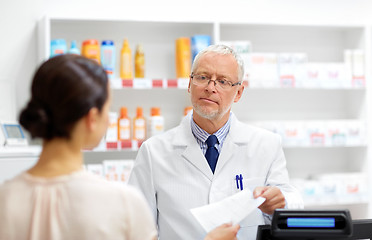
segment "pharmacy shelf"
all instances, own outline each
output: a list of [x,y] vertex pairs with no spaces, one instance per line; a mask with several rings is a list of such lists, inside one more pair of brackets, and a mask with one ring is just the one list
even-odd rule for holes
[[322,210],[320,209],[328,210],[335,209],[333,210],[343,209],[347,209],[351,212],[352,219],[361,219],[365,218],[366,214],[366,209],[368,209],[369,203],[368,196],[364,196],[362,200],[358,197],[357,196],[354,200],[344,201],[340,201],[340,198],[342,199],[342,197],[338,198],[334,199],[336,201],[331,201],[329,200],[325,202],[321,202],[327,197],[322,196],[324,197],[319,198],[318,201],[305,202],[305,209],[310,210]]
[[366,90],[362,89],[294,89],[290,88],[278,89],[255,89],[247,88],[239,102],[233,105],[233,110],[241,121],[247,121],[294,120],[304,121],[311,120],[329,120],[346,119],[365,120],[367,116],[365,109]]
[[[304,208],[308,210],[332,210],[347,209],[351,212],[352,219],[365,219],[366,213],[366,209],[368,209],[369,204],[369,200],[359,200],[357,199],[353,201],[341,202],[337,198],[337,202],[333,201],[334,202],[330,201],[322,203],[321,199],[317,202],[312,202],[306,203],[305,201],[305,205]],[[325,197],[321,198],[324,199]]]
[[84,163],[87,164],[101,164],[105,160],[125,160],[130,159],[134,160],[137,154],[137,150],[103,150],[101,151],[85,151],[83,152],[84,158]]
[[[109,39],[114,41],[116,48],[116,56],[119,56],[121,46],[125,37],[129,40],[130,48],[134,51],[136,45],[141,43],[145,51],[146,71],[146,77],[155,78],[164,77],[170,79],[175,78],[175,56],[174,52],[175,48],[174,43],[174,39],[184,36],[191,36],[196,34],[200,34],[214,36],[214,22],[177,22],[169,21],[169,22],[121,20],[104,19],[100,20],[95,19],[67,18],[45,16],[40,22],[38,27],[39,39],[39,62],[49,58],[50,50],[50,39],[63,38],[68,43],[72,40],[76,40],[78,46],[81,46],[82,41],[88,38],[92,38],[100,40]],[[119,64],[117,60],[115,69],[119,69]]]
[[283,145],[283,149],[290,151],[291,150],[309,150],[318,151],[324,149],[328,149],[332,150],[339,151],[342,149],[365,149],[369,146],[366,144],[362,144],[358,145],[310,145],[306,146],[302,145]]
[[317,201],[311,202],[309,201],[304,203],[306,207],[324,206],[341,205],[356,204],[360,204],[360,205],[364,204],[368,204],[368,195],[359,195],[354,197],[353,197],[348,200],[340,200],[339,198],[329,199],[329,201],[325,202],[321,202]]
[[[337,150],[347,148],[353,149],[354,148],[358,149],[362,149],[367,147],[367,145],[349,145],[351,146],[343,145],[338,145],[330,146],[332,145],[326,146],[315,146],[317,145],[311,146],[300,146],[290,145],[291,146],[285,145],[284,144],[283,149],[290,150],[294,150],[299,149],[299,150],[303,149],[305,150],[312,149],[316,151],[323,149],[332,149]],[[129,148],[121,149],[117,148],[119,149],[104,149],[96,150],[98,149],[90,150],[84,150],[83,153],[86,154],[98,154],[102,153],[117,154],[117,153],[124,154],[136,154],[138,150],[133,148],[134,149]]]
[[340,203],[329,202],[329,204],[315,204],[317,203],[311,204],[311,202],[308,206],[305,202],[305,209],[312,210],[330,210],[335,209],[333,210],[347,209],[350,211],[352,219],[365,219],[366,217],[366,209],[368,209],[369,203],[369,201],[354,201],[356,202]]
[[[340,146],[285,146],[284,144],[283,148],[286,155],[289,154],[289,155],[298,154],[302,155],[301,152],[305,153],[305,155],[310,156],[315,153],[316,155],[322,151],[324,156],[328,155],[337,154],[344,152],[340,155],[344,155],[345,152],[355,151],[361,154],[366,151],[367,145]],[[90,163],[102,163],[102,161],[110,159],[117,159],[121,160],[128,159],[135,159],[138,151],[137,149],[112,149],[104,150],[106,149],[94,150],[89,150],[83,151],[85,162]],[[344,159],[339,156],[338,157],[340,162]],[[320,162],[324,161],[324,158],[320,158],[319,161]],[[333,167],[334,170],[337,170],[338,168]],[[314,163],[314,160],[308,162]],[[298,164],[302,164],[301,162],[297,162]],[[345,161],[349,161],[347,158]],[[307,177],[302,175],[301,177]]]
[[[96,163],[100,163],[106,159],[135,159],[137,154],[137,150],[129,149],[111,149],[109,150],[84,150],[83,153],[87,161]],[[22,157],[38,157],[41,151],[41,146],[30,146],[28,147],[10,148],[6,148],[0,149],[0,161],[6,159],[13,158],[15,159],[11,161],[17,161],[17,158]],[[361,145],[357,146],[283,146],[285,151],[299,151],[303,150],[308,151],[320,151],[325,149],[332,151],[338,151],[341,149],[349,148],[357,151],[361,151],[367,147],[366,145]],[[96,158],[96,160],[91,161],[92,158]]]
[[314,209],[320,207],[322,207],[330,209],[339,209],[341,205],[342,206],[347,205],[364,205],[368,204],[368,196],[367,195],[363,196],[357,196],[353,197],[348,200],[340,200],[340,198],[334,197],[327,198],[325,202],[322,201],[320,197],[319,199],[313,201],[309,201],[304,203],[305,207],[305,209]]
[[364,146],[344,147],[338,147],[309,147],[305,148],[301,147],[284,147],[284,151],[287,161],[287,168],[291,178],[297,178],[304,179],[313,178],[320,174],[324,174],[346,172],[366,172],[366,164],[365,160],[368,155],[368,148]]
[[[371,26],[349,25],[345,26],[330,24],[317,25],[305,24],[291,24],[279,22],[266,23],[248,22],[235,22],[199,21],[192,16],[188,22],[161,21],[101,18],[100,19],[73,17],[68,18],[47,16],[38,25],[39,45],[39,63],[49,57],[49,44],[51,39],[64,38],[68,43],[72,40],[76,40],[79,47],[83,40],[90,38],[101,40],[112,39],[115,43],[117,57],[124,38],[128,38],[132,52],[138,43],[142,44],[145,52],[147,80],[121,80],[112,85],[113,99],[111,111],[118,112],[121,106],[128,106],[129,117],[133,117],[137,106],[142,106],[147,118],[151,107],[160,107],[165,120],[165,130],[177,126],[183,116],[183,108],[191,105],[187,90],[188,80],[177,80],[175,72],[175,39],[200,34],[212,36],[212,42],[217,43],[221,41],[250,41],[254,53],[305,53],[310,63],[343,63],[345,49],[360,49],[365,51],[366,73],[365,82],[369,83],[371,70],[369,66],[372,52]],[[343,88],[330,84],[319,83],[318,87],[308,88],[250,88],[249,83],[240,101],[233,105],[233,111],[242,122],[279,121],[322,121],[355,120],[367,123],[367,145],[351,146],[292,146],[284,148],[290,176],[305,178],[316,173],[360,171],[372,174],[372,157],[372,138],[369,125],[371,121],[370,104],[372,96],[368,85],[357,88]],[[111,150],[107,151],[83,152],[87,163],[100,163],[106,159],[135,159],[136,151]],[[348,205],[362,208],[358,213],[368,214],[367,207],[372,205],[355,202]]]
[[[275,121],[296,120],[300,121],[317,120],[366,120],[366,113],[362,110],[365,103],[366,89],[277,89],[256,89],[246,88],[240,101],[233,105],[233,111],[242,122],[261,121]],[[165,129],[169,129],[178,125],[183,115],[184,108],[191,105],[189,94],[186,89],[180,89],[176,88],[168,89],[159,88],[151,89],[144,89],[123,88],[112,90],[114,99],[110,110],[116,112],[123,106],[128,107],[128,113],[130,118],[134,117],[137,105],[143,107],[145,117],[149,117],[151,107],[160,107],[165,120]]]
[[[122,89],[183,89],[187,89],[189,84],[189,78],[174,78],[176,79],[159,78],[155,79],[145,78],[123,79],[115,78],[110,81],[111,85],[111,89],[119,90]],[[363,86],[351,86],[347,87],[339,85],[334,83],[327,85],[322,86],[321,84],[314,86],[304,86],[282,87],[278,86],[276,87],[254,86],[250,86],[249,81],[247,80],[243,80],[242,84],[248,89],[280,90],[286,89],[299,90],[309,90],[318,91],[322,90],[331,91],[351,91],[355,90],[360,91],[364,91],[366,88]]]
[[365,49],[366,42],[365,37],[366,27],[362,25],[346,26],[323,25],[323,26],[312,25],[303,26],[299,25],[263,24],[235,23],[220,23],[220,41],[233,41],[245,39],[251,42],[253,52],[274,53],[306,53],[308,57],[309,62],[343,62],[343,51],[346,49]]
[[[310,145],[306,146],[300,145],[283,145],[283,149],[292,150],[301,149],[305,150],[312,149],[316,151],[323,149],[331,149],[338,150],[347,148],[352,149],[360,149],[367,148],[367,144],[361,144],[359,145]],[[119,149],[104,149],[96,150],[98,149],[90,150],[84,150],[83,153],[93,153],[91,154],[98,153],[112,152],[114,153],[119,152],[124,153],[128,153],[137,152],[138,150],[134,148],[129,148],[121,149],[117,148]]]
[[125,89],[129,88],[138,89],[186,89],[188,88],[189,79],[187,78],[172,79],[160,78],[156,79],[142,78],[136,78],[132,79],[115,79],[111,80],[111,88],[116,89]]

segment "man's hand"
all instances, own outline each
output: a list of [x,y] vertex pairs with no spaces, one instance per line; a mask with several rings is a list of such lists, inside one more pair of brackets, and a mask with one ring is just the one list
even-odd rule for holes
[[222,224],[222,225],[216,228],[210,232],[208,234],[205,238],[204,240],[236,240],[236,235],[241,226],[237,225],[232,226],[232,224]]
[[274,210],[278,208],[284,208],[285,206],[285,198],[284,196],[278,187],[266,186],[264,187],[256,187],[253,192],[253,194],[254,198],[261,197],[266,198],[266,199],[263,204],[260,205],[259,208],[262,212],[269,214],[273,214]]

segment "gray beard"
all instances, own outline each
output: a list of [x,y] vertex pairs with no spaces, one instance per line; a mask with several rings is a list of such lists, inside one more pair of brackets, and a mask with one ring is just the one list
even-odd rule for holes
[[223,112],[219,112],[218,110],[210,112],[205,111],[204,109],[196,104],[195,104],[193,108],[193,112],[194,111],[200,116],[203,118],[210,120],[218,120],[222,118],[229,110],[229,108],[225,109]]

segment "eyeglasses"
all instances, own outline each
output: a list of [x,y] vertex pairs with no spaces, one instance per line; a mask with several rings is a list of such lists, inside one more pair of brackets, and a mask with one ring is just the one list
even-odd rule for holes
[[210,81],[213,81],[216,88],[219,88],[225,90],[229,89],[234,86],[239,85],[241,85],[241,82],[238,82],[234,83],[230,81],[221,79],[212,80],[210,77],[203,75],[195,75],[191,74],[190,77],[193,81],[194,84],[198,86],[205,86],[209,85]]

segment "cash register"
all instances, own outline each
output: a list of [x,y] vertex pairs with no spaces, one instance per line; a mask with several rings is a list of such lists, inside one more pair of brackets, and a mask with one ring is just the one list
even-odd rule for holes
[[28,143],[27,139],[19,123],[15,122],[8,122],[0,121],[0,147],[6,146],[7,147],[25,147],[29,144]]
[[257,235],[257,240],[306,240],[318,240],[322,239],[335,240],[355,240],[368,239],[372,240],[372,219],[368,219],[352,220],[349,210],[293,210],[281,209],[274,212],[271,225],[262,225],[258,226]]

